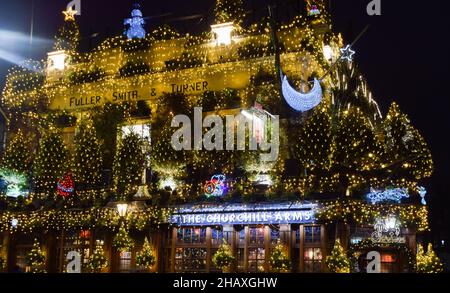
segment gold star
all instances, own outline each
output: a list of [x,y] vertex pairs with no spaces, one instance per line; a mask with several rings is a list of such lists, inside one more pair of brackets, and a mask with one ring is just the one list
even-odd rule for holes
[[74,16],[78,13],[77,11],[72,9],[72,7],[69,7],[67,10],[62,12],[63,13],[65,17],[65,21],[74,20],[75,20],[75,17]]

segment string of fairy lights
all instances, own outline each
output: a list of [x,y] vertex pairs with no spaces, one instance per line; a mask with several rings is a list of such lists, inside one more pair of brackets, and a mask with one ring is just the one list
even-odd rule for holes
[[[15,67],[9,72],[1,101],[12,121],[20,121],[28,129],[38,129],[41,136],[32,169],[36,191],[27,198],[28,205],[36,198],[52,199],[56,184],[72,166],[76,184],[90,186],[99,183],[101,165],[105,164],[101,144],[109,144],[96,136],[95,122],[76,118],[102,117],[114,109],[122,113],[121,122],[131,120],[131,108],[136,107],[137,101],[115,105],[109,104],[72,111],[63,111],[58,109],[62,104],[67,105],[71,96],[90,97],[93,93],[110,92],[116,89],[144,88],[149,84],[167,84],[174,80],[187,84],[194,80],[221,77],[225,89],[236,83],[235,71],[243,72],[249,79],[249,84],[231,93],[227,90],[208,93],[144,98],[154,114],[151,120],[166,120],[198,105],[206,105],[216,95],[212,112],[229,108],[229,100],[235,98],[241,108],[250,107],[255,101],[262,102],[269,112],[277,112],[282,102],[278,92],[269,20],[265,19],[247,28],[241,27],[243,11],[240,1],[218,1],[215,14],[217,23],[234,22],[235,28],[233,42],[227,46],[215,46],[210,32],[197,36],[179,33],[166,25],[155,29],[144,38],[130,40],[123,36],[110,37],[89,53],[76,52],[80,37],[74,15],[66,15],[65,21],[56,38],[55,50],[65,50],[64,71],[44,72],[48,68],[56,65],[45,62],[27,62],[25,67]],[[243,166],[248,177],[264,172],[271,175],[272,185],[268,187],[267,194],[275,196],[285,194],[305,198],[311,193],[360,191],[369,186],[373,187],[400,186],[416,193],[420,179],[431,176],[433,163],[426,141],[394,103],[384,121],[375,125],[373,115],[376,104],[364,80],[357,75],[359,91],[364,97],[361,107],[347,104],[334,113],[337,96],[332,93],[337,87],[345,97],[355,94],[346,92],[346,79],[338,74],[332,74],[324,79],[325,95],[323,105],[312,111],[302,127],[286,126],[281,130],[281,141],[295,142],[294,151],[284,146],[277,161],[270,165],[255,161],[253,154],[239,154],[224,151],[175,154],[168,146],[170,128],[168,124],[158,125],[151,151],[152,167],[162,174],[162,179],[183,182],[189,176],[187,165],[192,162],[194,172],[209,174],[219,169],[224,175],[231,175],[237,165]],[[331,24],[325,7],[319,6],[323,13],[313,16],[297,16],[288,23],[281,24],[278,31],[283,69],[299,87],[311,76],[321,76],[330,69],[331,64],[323,55],[324,44],[337,48],[343,48],[343,38],[330,32],[326,35],[317,32]],[[37,229],[52,230],[67,230],[79,228],[105,227],[115,229],[120,225],[116,210],[98,208],[76,211],[69,209],[76,199],[93,200],[103,198],[107,190],[86,188],[64,202],[64,209],[29,212],[1,212],[0,231],[29,233]],[[351,220],[359,224],[370,223],[386,209],[398,215],[403,224],[414,224],[420,232],[428,230],[426,206],[374,206],[358,200],[339,200],[323,207],[319,217],[327,222]],[[117,149],[113,149],[113,190],[120,196],[133,194],[141,183],[144,157],[138,137],[129,136],[120,140]],[[150,208],[127,215],[128,226],[140,229],[150,222],[160,224],[167,220],[170,209]],[[197,200],[202,194],[204,180],[177,184],[175,202]],[[70,153],[53,122],[62,117],[71,117],[68,123],[78,128],[74,143],[74,155]],[[258,190],[247,180],[236,180],[225,184],[230,192],[238,192],[245,200]],[[303,173],[292,178],[283,177],[287,158],[297,159],[301,163]],[[6,156],[3,166],[14,169],[21,167],[13,164],[16,159],[26,166],[31,165],[31,150],[29,156]],[[179,107],[180,113],[165,109],[160,105],[169,105],[170,100]],[[11,146],[19,142],[25,134],[19,131],[16,140],[11,140]],[[26,151],[11,147],[9,153]],[[159,185],[152,192],[167,187]]]

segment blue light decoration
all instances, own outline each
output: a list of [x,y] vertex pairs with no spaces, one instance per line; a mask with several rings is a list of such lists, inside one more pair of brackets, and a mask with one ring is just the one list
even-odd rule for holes
[[216,175],[212,176],[211,180],[207,182],[206,183],[204,187],[205,195],[207,197],[219,197],[223,195],[226,190],[225,181],[226,181],[226,177],[227,176],[219,174],[221,175]]
[[136,3],[135,5],[134,3],[133,9],[131,14],[131,18],[129,18],[125,19],[124,24],[124,25],[128,26],[128,28],[125,33],[127,37],[129,40],[137,38],[141,39],[145,38],[146,34],[144,27],[145,22],[143,18],[143,15],[140,9],[140,5]]
[[372,188],[371,188],[369,193],[366,196],[369,202],[373,204],[375,204],[385,202],[393,202],[400,203],[402,198],[409,198],[409,195],[406,188],[397,188],[389,189],[382,191],[376,190]]
[[15,218],[11,220],[11,227],[15,229],[16,228],[17,228],[19,222],[18,219]]
[[189,205],[178,207],[169,219],[170,223],[180,226],[231,225],[268,224],[306,224],[315,222],[315,215],[318,207],[316,203],[302,202],[293,202],[295,203],[271,204],[264,203],[256,204],[239,204],[217,205]]
[[8,170],[0,170],[0,185],[2,190],[7,197],[18,198],[16,197],[28,195],[27,177],[23,174],[16,172]]
[[355,51],[351,49],[351,45],[348,45],[344,48],[342,48],[340,49],[341,55],[340,59],[342,60],[346,60],[350,62],[354,61],[353,60],[353,56],[355,53]]
[[291,107],[297,111],[304,112],[308,111],[314,108],[320,104],[323,97],[323,93],[322,88],[320,82],[321,81],[314,77],[314,85],[312,89],[309,93],[303,93],[295,90],[289,83],[287,76],[282,76],[282,90],[283,96],[290,107]]
[[423,205],[427,205],[427,203],[425,199],[425,194],[426,196],[427,191],[424,187],[420,186],[418,192],[421,198],[421,204]]

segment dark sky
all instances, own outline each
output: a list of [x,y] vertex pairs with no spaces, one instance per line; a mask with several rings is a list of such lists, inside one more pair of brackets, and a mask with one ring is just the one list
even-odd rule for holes
[[[425,182],[433,214],[434,231],[449,231],[450,183],[450,144],[447,138],[450,133],[450,95],[448,91],[450,67],[449,22],[444,20],[450,12],[447,2],[443,0],[427,1],[395,0],[382,0],[382,16],[369,17],[366,13],[366,6],[371,0],[331,0],[335,31],[342,32],[346,41],[350,42],[367,24],[371,25],[369,30],[355,46],[357,52],[356,59],[385,114],[390,103],[394,100],[400,104],[401,109],[409,115],[413,124],[420,130],[432,149],[436,169],[432,179]],[[147,30],[165,21],[169,21],[181,31],[199,32],[207,29],[212,19],[213,0],[178,0],[158,1],[142,0],[142,10],[145,16],[155,16],[170,13],[170,15],[148,19]],[[106,36],[121,33],[123,19],[129,16],[132,0],[82,0],[82,16],[78,17],[83,38],[83,48],[88,48]],[[36,36],[50,40],[63,20],[61,12],[70,0],[34,0],[34,27]],[[32,5],[32,0],[0,1],[0,30],[9,30],[29,34]],[[298,0],[246,0],[248,10],[256,9],[258,15],[266,15],[267,3],[278,3],[278,13],[281,18],[292,16],[295,10],[286,6]],[[29,50],[25,43],[21,46],[11,46],[10,50],[25,57],[29,54],[35,58],[45,58],[45,53],[50,49],[40,44]],[[0,59],[0,87],[3,88],[5,74],[9,64]],[[206,18],[184,21],[175,18],[202,13]],[[88,38],[94,33],[99,33],[98,38]],[[438,225],[441,221],[447,223],[445,228]],[[0,49],[4,48],[6,44],[0,44]]]

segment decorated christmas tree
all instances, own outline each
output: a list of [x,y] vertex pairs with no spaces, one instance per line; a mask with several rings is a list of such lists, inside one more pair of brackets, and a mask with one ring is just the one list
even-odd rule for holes
[[54,50],[64,50],[73,53],[77,50],[80,40],[80,36],[78,24],[76,22],[75,17],[76,11],[71,9],[63,12],[65,17],[64,24],[60,28],[58,32],[56,37],[56,41],[54,46]]
[[336,239],[336,241],[333,250],[332,250],[330,255],[326,257],[326,264],[330,272],[339,273],[350,273],[350,261],[345,252],[341,244],[339,239]]
[[19,129],[16,134],[13,135],[11,139],[8,143],[5,151],[1,160],[1,168],[21,174],[27,174],[30,172],[32,160],[31,144],[31,140],[23,131]]
[[136,265],[145,268],[149,270],[156,264],[156,257],[155,252],[152,247],[147,238],[146,236],[145,238],[143,247],[141,251],[137,253],[136,258]]
[[77,184],[78,188],[88,189],[99,185],[101,181],[102,155],[100,142],[97,138],[96,132],[90,120],[82,122],[79,126],[78,133],[75,137],[75,145],[73,171],[74,178]]
[[243,8],[243,0],[216,0],[215,15],[215,23],[223,23],[230,22],[241,23],[245,15]]
[[214,265],[218,268],[223,270],[227,270],[231,266],[235,259],[232,253],[230,245],[227,244],[225,240],[223,240],[223,242],[213,256],[212,260]]
[[424,139],[417,130],[412,126],[408,117],[401,112],[397,104],[393,103],[390,108],[383,125],[385,145],[385,161],[386,167],[392,172],[392,177],[398,180],[405,179],[409,181],[416,181],[426,177],[430,177],[433,171],[433,163],[431,153]]
[[25,260],[27,265],[30,269],[30,273],[45,273],[45,260],[46,258],[44,253],[41,249],[40,244],[36,239],[35,241],[32,250],[25,256]]
[[104,269],[108,267],[108,261],[105,255],[103,248],[103,246],[98,244],[95,249],[91,256],[90,256],[88,261],[87,266],[90,271],[94,273],[100,273],[102,269]]
[[133,133],[128,133],[119,143],[119,144],[114,161],[113,171],[114,183],[117,193],[122,197],[131,196],[138,189],[135,187],[142,183],[142,176],[145,164],[146,157],[143,150],[143,144],[141,138],[137,135]]
[[114,236],[113,242],[113,246],[117,251],[124,252],[129,252],[134,246],[134,242],[132,238],[130,236],[124,224],[122,224],[119,229],[118,233]]
[[273,250],[270,257],[269,263],[273,270],[277,272],[289,272],[291,268],[291,263],[290,259],[287,254],[286,254],[284,245],[280,243],[278,243],[273,249]]
[[417,272],[420,273],[439,273],[443,272],[443,266],[439,258],[435,253],[432,247],[432,246],[431,242],[428,246],[427,252],[425,254],[423,246],[420,244],[418,245],[418,249],[416,257],[416,262]]
[[33,177],[36,191],[41,192],[45,192],[48,196],[55,191],[57,186],[57,181],[62,178],[65,172],[70,166],[69,154],[60,135],[57,131],[51,129],[41,138],[38,153],[33,166]]

